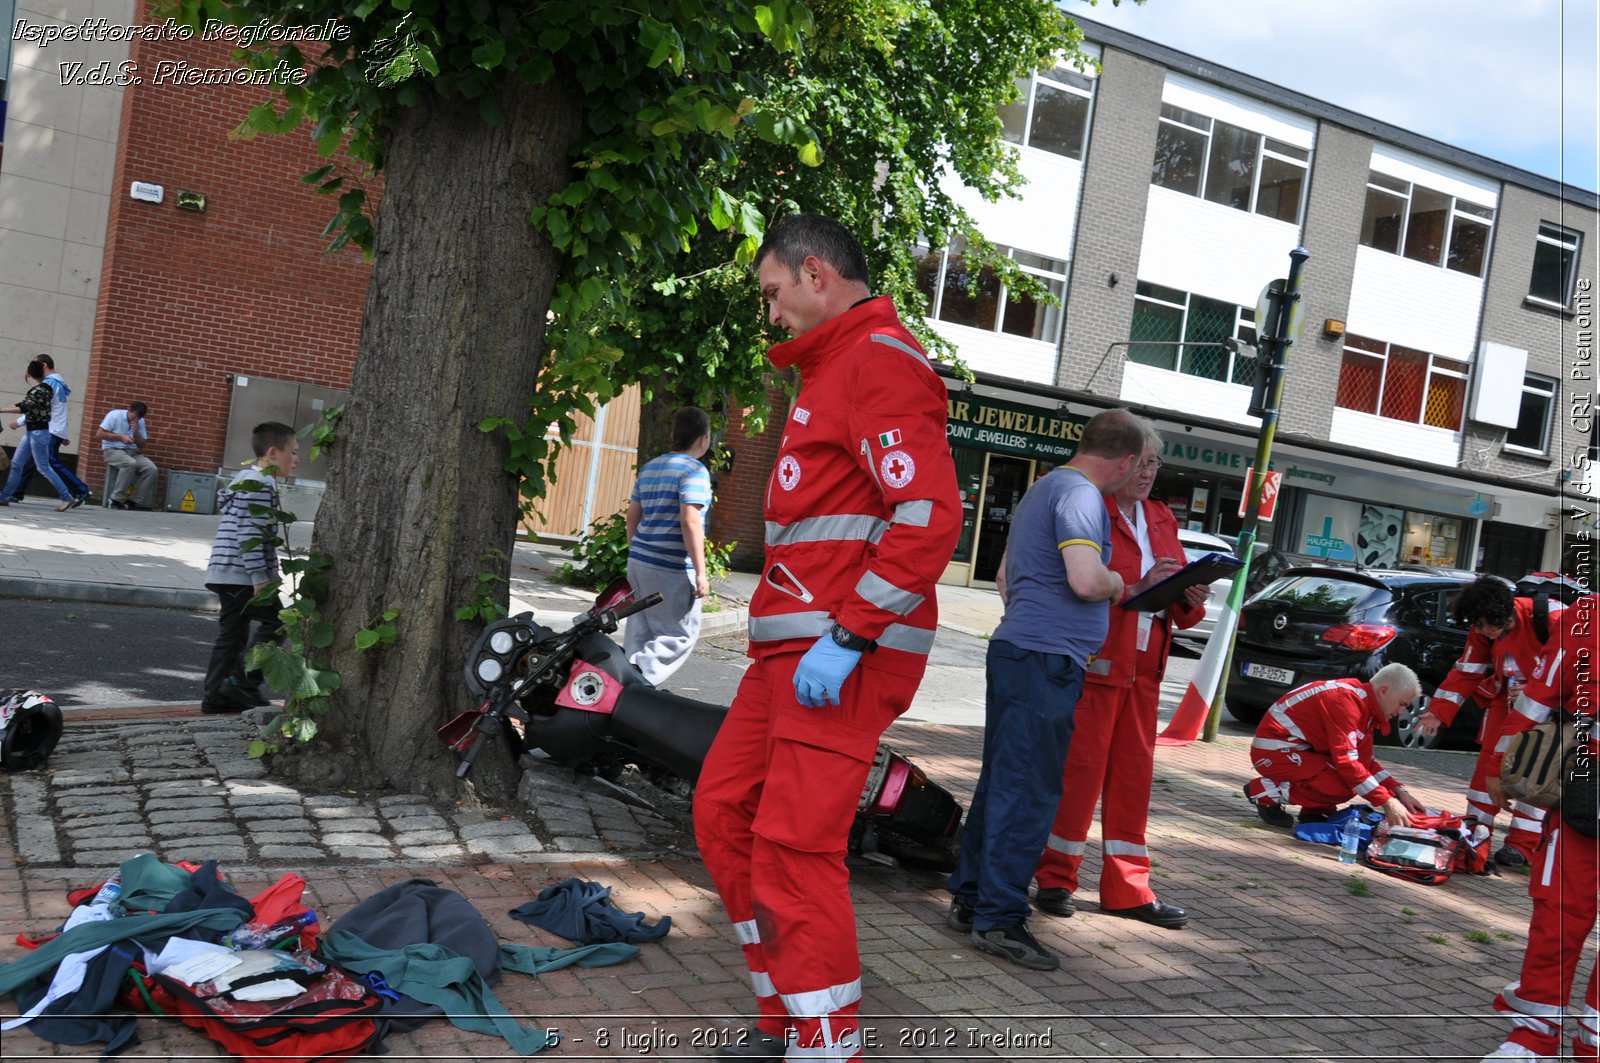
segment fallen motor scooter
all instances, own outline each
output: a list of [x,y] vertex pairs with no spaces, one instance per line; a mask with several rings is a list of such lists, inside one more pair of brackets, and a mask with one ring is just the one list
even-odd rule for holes
[[[658,784],[679,780],[691,786],[728,709],[656,688],[642,676],[611,637],[620,620],[660,601],[659,594],[634,602],[623,580],[601,593],[594,607],[575,618],[567,632],[554,632],[525,613],[491,623],[477,639],[464,671],[467,685],[483,702],[437,729],[439,737],[462,757],[456,776],[466,777],[483,736],[505,733],[515,756],[537,747],[560,763],[613,778],[630,762]],[[879,744],[849,836],[849,852],[889,864],[899,860],[950,870],[958,857],[962,808],[952,795],[888,745]]]

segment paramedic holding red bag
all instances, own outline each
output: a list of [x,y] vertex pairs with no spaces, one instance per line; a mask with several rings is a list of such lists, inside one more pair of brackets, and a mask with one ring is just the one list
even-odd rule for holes
[[770,319],[794,337],[768,352],[775,367],[798,367],[801,384],[767,489],[765,570],[749,609],[750,666],[701,770],[694,805],[697,843],[743,949],[758,1001],[757,1030],[718,1050],[730,1058],[839,1060],[859,1058],[860,961],[845,858],[848,833],[881,734],[910,704],[926,667],[937,624],[936,582],[952,555],[962,516],[947,432],[947,391],[887,297],[871,298],[864,252],[851,233],[833,219],[799,214],[772,226],[755,260]]

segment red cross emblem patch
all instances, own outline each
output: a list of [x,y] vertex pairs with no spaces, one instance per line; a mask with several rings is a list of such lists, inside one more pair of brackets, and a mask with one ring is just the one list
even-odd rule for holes
[[911,482],[915,474],[915,463],[911,456],[903,450],[895,450],[887,453],[880,459],[880,472],[884,481],[891,487],[902,488]]
[[801,467],[797,460],[791,455],[785,455],[779,462],[777,473],[780,486],[787,491],[793,491],[801,479]]

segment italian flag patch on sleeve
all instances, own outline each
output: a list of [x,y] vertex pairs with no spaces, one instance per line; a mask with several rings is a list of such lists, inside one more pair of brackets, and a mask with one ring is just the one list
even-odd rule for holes
[[898,445],[902,442],[902,435],[900,429],[894,429],[879,434],[878,441],[880,446],[885,448]]

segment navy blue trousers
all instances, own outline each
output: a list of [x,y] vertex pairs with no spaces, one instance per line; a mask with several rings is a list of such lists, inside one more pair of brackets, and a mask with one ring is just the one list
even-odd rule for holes
[[1045,846],[1062,793],[1063,773],[1074,727],[1075,707],[1083,687],[1084,669],[1067,655],[1028,650],[1002,640],[990,640],[986,662],[986,721],[980,776],[963,831],[960,863],[948,882],[949,892],[975,906],[974,930],[985,931],[1019,924],[1029,916],[1028,887]]

